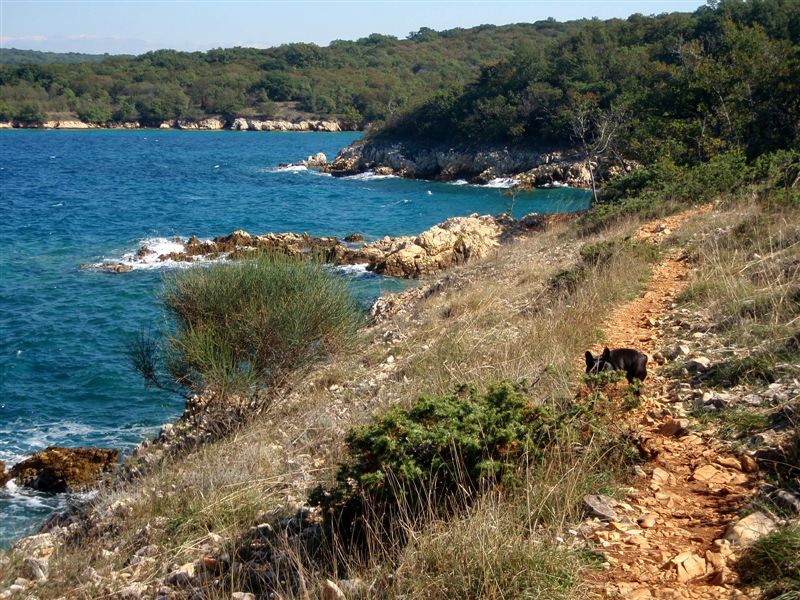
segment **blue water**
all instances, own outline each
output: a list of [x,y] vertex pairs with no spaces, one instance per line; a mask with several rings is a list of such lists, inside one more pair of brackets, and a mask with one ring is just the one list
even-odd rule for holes
[[[182,410],[181,399],[146,388],[127,363],[125,344],[146,325],[159,322],[160,314],[154,295],[162,280],[164,269],[138,270],[120,275],[77,268],[81,264],[119,258],[137,248],[142,240],[178,236],[214,237],[240,228],[255,233],[290,231],[342,236],[355,231],[370,237],[418,233],[449,216],[503,212],[510,204],[502,189],[395,179],[332,178],[309,172],[276,170],[278,163],[300,160],[321,150],[331,157],[358,134],[143,131],[4,131],[0,133],[0,361],[0,460],[12,464],[31,452],[51,444],[110,446],[127,449]],[[11,485],[0,491],[0,546],[29,530],[64,499],[22,491]],[[556,188],[517,195],[514,213],[574,211],[588,205],[585,192]],[[365,301],[385,290],[399,289],[398,282],[364,274],[350,277],[354,291]]]

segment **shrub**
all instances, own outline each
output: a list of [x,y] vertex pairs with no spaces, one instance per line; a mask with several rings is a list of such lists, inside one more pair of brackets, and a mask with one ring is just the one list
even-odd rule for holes
[[749,585],[756,585],[764,588],[764,598],[800,598],[800,524],[794,523],[777,530],[755,542],[751,547],[746,550],[736,565],[742,583]]
[[584,262],[591,266],[600,265],[605,265],[615,256],[622,253],[632,254],[648,262],[653,263],[658,260],[659,253],[658,249],[655,245],[635,240],[630,237],[623,238],[614,238],[584,245],[580,250],[580,255]]
[[363,521],[367,514],[382,515],[385,527],[392,529],[392,519],[401,511],[411,517],[433,507],[447,506],[471,495],[483,485],[503,481],[510,483],[523,455],[530,463],[539,460],[545,448],[557,437],[564,420],[550,410],[534,404],[518,387],[504,384],[492,388],[483,395],[470,386],[462,386],[455,393],[439,397],[422,397],[407,409],[394,409],[371,424],[353,429],[346,438],[351,460],[340,465],[333,488],[327,491],[319,488],[312,494],[311,503],[322,506],[327,524],[347,539],[356,540],[362,537]]
[[341,280],[330,274],[318,263],[268,254],[248,260],[185,270],[167,279],[161,299],[175,329],[159,346],[144,337],[131,348],[135,366],[148,382],[159,385],[158,356],[160,347],[167,372],[181,388],[197,390],[210,386],[222,391],[232,390],[243,391],[275,384],[290,372],[353,341],[361,311]]

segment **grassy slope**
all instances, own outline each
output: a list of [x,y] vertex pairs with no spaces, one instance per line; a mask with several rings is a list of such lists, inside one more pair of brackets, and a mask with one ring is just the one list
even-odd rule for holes
[[[483,386],[502,380],[537,380],[533,395],[545,403],[562,404],[573,400],[584,350],[600,345],[600,325],[611,307],[635,295],[651,271],[647,258],[620,245],[604,265],[584,267],[578,252],[583,244],[622,236],[639,222],[634,214],[586,238],[575,224],[565,224],[502,248],[483,262],[448,273],[443,288],[390,320],[364,332],[361,343],[322,366],[298,376],[292,387],[267,413],[232,436],[162,466],[128,488],[99,495],[98,511],[114,506],[119,515],[113,530],[95,531],[60,549],[51,562],[49,582],[35,590],[38,598],[56,598],[71,589],[71,597],[91,597],[120,588],[129,581],[158,582],[171,565],[198,559],[211,531],[235,544],[252,525],[294,512],[313,485],[331,480],[337,462],[344,458],[344,432],[395,405],[406,405],[422,394],[442,394],[467,381]],[[579,519],[579,498],[586,493],[616,490],[625,474],[609,465],[599,442],[579,452],[567,446],[557,447],[542,468],[523,470],[523,485],[513,492],[490,492],[473,507],[449,519],[437,518],[413,532],[415,543],[385,554],[389,567],[352,561],[339,569],[372,581],[388,568],[395,576],[389,595],[412,597],[578,597],[585,593],[582,574],[589,565],[582,554],[558,542],[567,525]],[[796,229],[797,209],[756,203],[753,197],[730,198],[707,218],[696,222],[694,233],[703,234],[751,220],[754,213],[767,214],[778,237]],[[718,269],[732,275],[749,265],[747,241],[737,240],[727,263],[698,246],[694,290],[708,279],[727,282]],[[738,284],[719,289],[710,310],[729,315],[731,303],[742,303]],[[758,332],[782,337],[797,319],[783,310],[768,314],[779,322]],[[132,554],[147,544],[156,544],[154,559],[130,567]],[[320,578],[331,573],[305,565],[309,589],[318,589]],[[80,572],[91,564],[102,578],[97,584],[88,584]],[[770,293],[770,286],[761,286],[760,293]],[[787,247],[796,256],[797,243]]]

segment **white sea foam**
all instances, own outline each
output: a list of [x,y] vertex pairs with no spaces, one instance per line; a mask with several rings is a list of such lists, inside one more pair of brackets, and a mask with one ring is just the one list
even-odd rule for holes
[[353,180],[369,181],[387,179],[398,178],[398,175],[388,174],[376,174],[371,171],[367,171],[354,175],[344,177],[344,179]]
[[[135,270],[143,270],[185,268],[195,264],[216,262],[223,259],[228,255],[221,255],[213,259],[201,256],[191,257],[191,261],[161,260],[159,257],[173,253],[179,253],[185,251],[186,241],[182,238],[177,237],[169,238],[158,237],[143,239],[138,243],[135,250],[126,251],[120,258],[105,258],[92,266],[102,269],[109,264],[124,264]],[[143,247],[151,252],[138,253]]]
[[378,276],[373,272],[368,270],[368,266],[367,262],[362,264],[344,265],[337,265],[334,269],[344,275],[353,279],[372,278]]
[[505,189],[513,187],[519,183],[513,178],[508,177],[506,178],[495,178],[490,181],[482,187],[491,188],[498,188]]
[[460,186],[464,185],[468,185],[468,181],[464,179],[458,179],[449,182],[450,185]]
[[555,182],[545,184],[541,187],[548,188],[570,188],[569,184],[557,181],[553,181]]

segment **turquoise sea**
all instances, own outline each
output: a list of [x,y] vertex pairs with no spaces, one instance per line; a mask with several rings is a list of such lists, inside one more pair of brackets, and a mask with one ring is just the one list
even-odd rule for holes
[[[183,409],[180,398],[146,388],[127,363],[126,341],[161,318],[155,295],[167,266],[150,265],[122,275],[78,268],[80,264],[122,259],[143,244],[164,248],[174,236],[209,238],[243,228],[252,233],[292,231],[341,236],[358,231],[368,239],[419,232],[451,216],[503,212],[510,204],[502,188],[361,176],[337,179],[301,169],[279,169],[278,164],[296,161],[321,151],[331,157],[359,134],[147,131],[0,131],[0,459],[8,465],[47,445],[92,445],[129,449]],[[10,484],[0,491],[0,547],[35,528],[40,520],[67,499],[24,491]],[[585,209],[589,199],[584,191],[560,188],[520,194],[514,204],[515,215]],[[397,290],[404,284],[352,269],[341,272],[365,305],[383,290]]]

